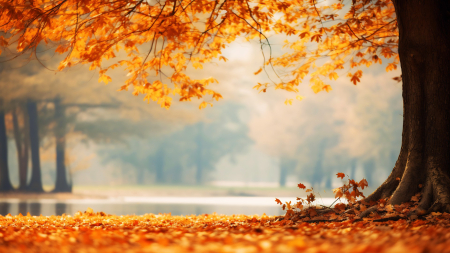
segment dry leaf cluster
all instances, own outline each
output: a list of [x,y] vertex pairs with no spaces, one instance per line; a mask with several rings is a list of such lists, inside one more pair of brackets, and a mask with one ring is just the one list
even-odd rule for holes
[[115,216],[102,213],[94,213],[92,208],[83,213],[78,212],[73,217],[69,215],[55,216],[0,216],[0,252],[158,252],[292,252],[296,251],[319,252],[450,252],[450,214],[433,213],[422,220],[390,220],[383,222],[375,222],[373,218],[360,221],[350,220],[342,222],[331,221],[325,222],[311,222],[295,221],[272,216],[219,215],[179,216],[149,214],[141,216]]
[[[331,206],[313,206],[316,196],[313,187],[306,189],[305,185],[301,183],[298,184],[298,188],[304,190],[307,195],[306,199],[297,197],[297,203],[286,202],[284,203],[276,197],[275,202],[280,205],[281,205],[283,210],[286,210],[285,219],[301,219],[305,221],[310,218],[329,220],[333,220],[337,219],[336,214],[345,214],[345,219],[353,219],[355,215],[358,215],[368,207],[365,206],[373,206],[378,203],[366,203],[357,200],[365,197],[362,191],[368,184],[367,180],[363,179],[358,182],[352,179],[348,178],[348,182],[333,190],[336,199]],[[348,205],[341,203],[334,204],[341,199],[345,199],[348,203]],[[346,175],[343,173],[336,173],[338,178],[343,179]],[[385,204],[387,200],[379,200]],[[350,211],[353,216],[348,216]],[[307,205],[308,209],[303,209]]]

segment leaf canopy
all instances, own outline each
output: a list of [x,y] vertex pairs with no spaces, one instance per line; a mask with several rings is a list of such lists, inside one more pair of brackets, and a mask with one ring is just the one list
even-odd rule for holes
[[[270,36],[281,35],[287,38],[284,43],[285,52],[282,56],[265,55],[265,64],[255,74],[266,72],[269,67],[275,71],[277,79],[270,84],[259,84],[254,87],[266,93],[268,86],[297,93],[301,81],[308,76],[313,92],[330,91],[331,87],[325,80],[336,80],[341,72],[346,72],[351,82],[356,85],[361,80],[362,72],[359,67],[382,62],[382,58],[388,60],[387,71],[396,69],[399,62],[397,50],[398,33],[394,7],[390,0],[358,0],[346,1],[286,0],[282,1],[268,0],[120,0],[58,0],[0,0],[0,50],[8,50],[14,47],[19,54],[36,53],[37,46],[43,42],[55,46],[55,51],[66,56],[59,66],[59,70],[78,64],[89,64],[91,70],[96,70],[100,73],[99,81],[107,83],[112,80],[107,72],[122,65],[128,73],[128,79],[120,89],[125,91],[132,85],[135,95],[144,94],[144,100],[155,101],[163,107],[169,108],[173,97],[183,101],[210,96],[218,101],[222,95],[210,88],[210,84],[217,82],[213,77],[201,79],[194,78],[188,68],[202,69],[204,64],[225,59],[222,50],[239,37],[260,41],[261,47],[270,45]],[[206,107],[208,103],[202,101],[200,108]],[[287,100],[286,104],[291,104],[293,100]]]

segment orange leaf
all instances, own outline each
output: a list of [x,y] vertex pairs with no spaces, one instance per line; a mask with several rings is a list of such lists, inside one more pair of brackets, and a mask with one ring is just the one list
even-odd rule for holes
[[322,35],[318,34],[316,34],[311,37],[311,42],[315,40],[317,43],[320,42],[321,38]]
[[337,173],[337,175],[336,173],[337,177],[342,179],[346,176],[345,175],[344,173]]
[[300,37],[301,38],[305,38],[303,37],[309,36],[309,32],[304,32],[299,35]]
[[300,189],[304,189],[307,187],[301,183],[299,183],[298,186]]
[[339,198],[343,196],[343,193],[341,189],[339,188],[337,188],[333,190],[334,195],[335,193],[335,198]]
[[360,186],[362,190],[363,189],[368,186],[368,183],[366,179],[362,179],[358,184],[359,188]]
[[318,216],[317,215],[317,213],[315,209],[311,208],[310,210],[309,208],[309,213],[310,217]]
[[280,201],[277,197],[275,200],[277,204],[283,205],[282,204],[281,199]]
[[339,203],[335,205],[334,208],[338,210],[342,210],[341,211],[345,210],[346,205],[342,203]]
[[360,82],[360,80],[357,76],[353,76],[351,79],[351,80],[355,86],[357,83],[358,82]]

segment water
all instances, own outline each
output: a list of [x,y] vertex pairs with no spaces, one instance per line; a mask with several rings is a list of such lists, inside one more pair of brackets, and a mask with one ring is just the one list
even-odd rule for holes
[[[73,215],[78,211],[85,211],[89,206],[96,212],[102,211],[108,214],[119,215],[141,215],[149,213],[157,214],[162,213],[170,213],[173,215],[191,215],[210,214],[214,213],[227,215],[238,214],[252,215],[256,214],[261,215],[264,213],[268,215],[282,215],[285,213],[280,206],[275,203],[275,198],[271,197],[135,197],[132,196],[128,197],[105,199],[71,199],[67,200],[47,199],[31,199],[27,200],[13,199],[0,199],[0,214],[5,215],[9,213],[12,215],[25,214],[28,212],[32,215],[42,215],[46,216],[68,214]],[[324,198],[315,204],[327,205],[331,205],[334,199],[328,198]],[[283,201],[290,201],[295,202],[295,198],[287,197],[279,199]]]

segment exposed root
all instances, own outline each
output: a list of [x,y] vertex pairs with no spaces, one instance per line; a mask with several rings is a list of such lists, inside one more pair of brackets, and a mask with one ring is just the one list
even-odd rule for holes
[[405,217],[399,216],[392,216],[390,217],[386,217],[378,219],[373,220],[373,222],[380,222],[391,221],[395,221],[403,219],[405,219]]
[[372,206],[368,208],[359,215],[360,218],[363,218],[368,216],[373,213],[377,212],[378,207],[376,206],[378,205],[373,205],[375,206]]
[[416,211],[417,215],[424,215],[433,212],[450,212],[450,177],[445,172],[438,168],[433,168],[429,170],[423,192],[422,198]]
[[[391,198],[386,204],[396,206],[406,202],[407,202],[412,203],[411,210],[407,215],[409,217],[415,217],[427,215],[433,212],[445,212],[450,213],[450,178],[444,170],[434,167],[430,167],[434,165],[430,162],[428,164],[429,168],[425,177],[424,186],[417,184],[417,178],[412,183],[410,179],[404,178]],[[376,204],[361,213],[358,217],[367,217],[372,213],[379,212],[379,208]],[[411,202],[411,195],[417,194],[416,198]],[[420,201],[417,196],[421,196]],[[405,174],[409,173],[405,170]],[[383,212],[384,208],[381,209]]]

